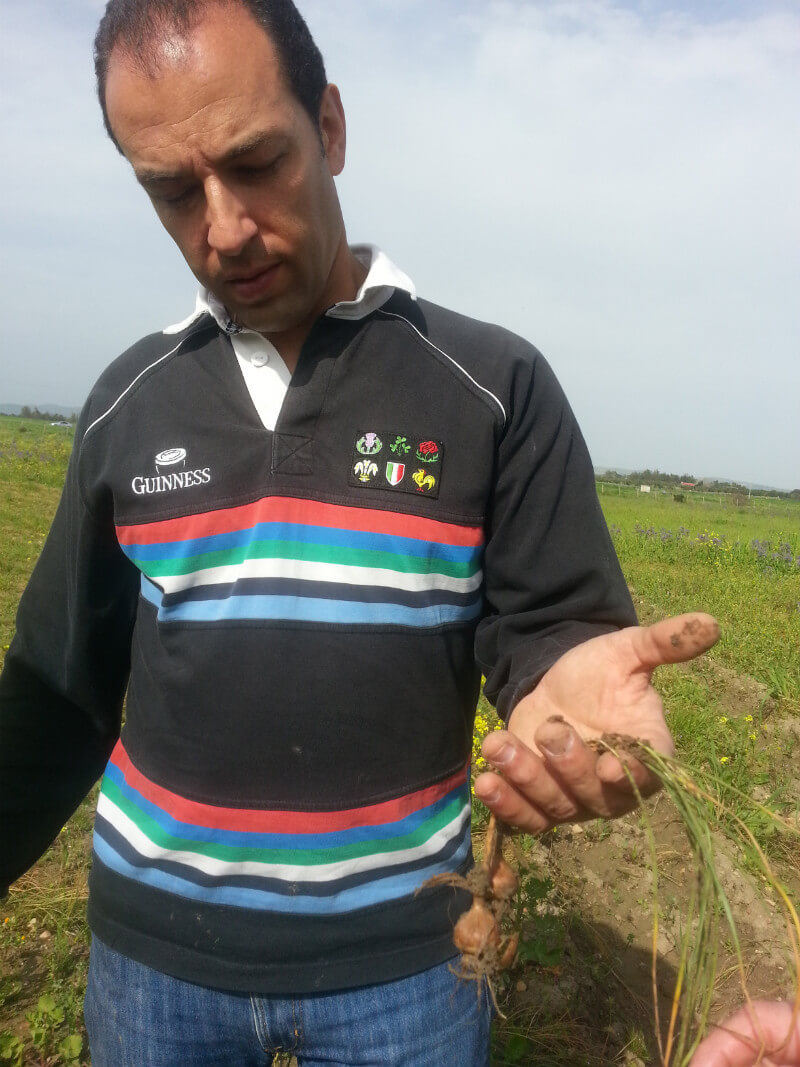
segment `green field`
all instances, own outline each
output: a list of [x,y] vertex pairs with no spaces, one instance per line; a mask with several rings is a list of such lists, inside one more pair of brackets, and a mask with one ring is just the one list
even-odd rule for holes
[[[770,501],[719,502],[688,494],[682,503],[667,495],[603,489],[600,500],[643,622],[696,608],[713,613],[721,623],[723,637],[707,659],[685,666],[660,669],[656,681],[665,699],[679,754],[692,767],[711,769],[749,794],[755,790],[775,811],[797,811],[798,795],[793,746],[781,726],[800,717],[800,504]],[[634,934],[622,935],[612,948],[575,918],[592,904],[586,893],[552,902],[553,871],[526,875],[518,918],[523,925],[523,957],[500,994],[510,1021],[497,1028],[495,1064],[595,1065],[646,1061],[647,1041],[628,1014],[630,995],[612,996],[618,958],[631,946]],[[80,1014],[89,940],[83,916],[93,806],[87,801],[42,860],[0,904],[0,1065],[22,1067],[28,1064],[87,1065]],[[35,421],[0,416],[0,660],[12,637],[16,604],[38,554],[57,502],[72,439],[72,431]],[[578,969],[578,999],[591,1003],[593,1017],[571,1028],[568,1005],[547,1016],[518,990],[563,983],[570,967]],[[485,702],[477,722],[476,755],[481,737],[496,724]],[[603,847],[603,827],[583,835],[582,846]],[[767,825],[752,827],[764,846],[772,847]],[[610,869],[628,864],[635,851],[626,843],[623,860],[614,859]],[[622,1026],[617,1044],[608,1045],[611,1023]],[[571,844],[550,850],[563,865]],[[641,1047],[639,1060],[625,1059],[626,1049]],[[635,908],[642,889],[632,888]],[[480,839],[481,816],[478,812],[475,831]],[[577,867],[588,861],[581,851]]]
[[680,504],[668,497],[643,494],[615,496],[612,492],[600,499],[628,580],[638,595],[667,615],[701,609],[718,617],[723,635],[711,657],[762,682],[777,697],[800,701],[800,504],[781,502],[776,506],[705,503],[690,496]]

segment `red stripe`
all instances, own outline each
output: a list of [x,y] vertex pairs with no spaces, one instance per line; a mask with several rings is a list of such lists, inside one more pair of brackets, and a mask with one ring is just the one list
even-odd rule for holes
[[393,800],[360,808],[319,812],[301,812],[274,810],[229,808],[194,802],[173,793],[155,784],[139,772],[131,762],[122,744],[119,740],[110,759],[122,772],[127,782],[152,803],[179,821],[198,826],[231,831],[291,834],[329,832],[394,822],[432,804],[466,781],[468,767],[435,785]]
[[481,527],[461,526],[422,517],[372,509],[337,505],[295,498],[265,497],[251,504],[152,523],[116,527],[120,545],[142,545],[189,540],[246,529],[263,522],[284,522],[387,534],[458,546],[475,547],[483,543],[483,535]]

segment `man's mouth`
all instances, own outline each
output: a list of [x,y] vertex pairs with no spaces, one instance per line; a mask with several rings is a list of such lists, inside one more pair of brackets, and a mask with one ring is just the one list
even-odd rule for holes
[[268,294],[275,281],[281,265],[279,261],[251,271],[237,273],[224,280],[225,287],[240,301],[247,302],[259,299]]

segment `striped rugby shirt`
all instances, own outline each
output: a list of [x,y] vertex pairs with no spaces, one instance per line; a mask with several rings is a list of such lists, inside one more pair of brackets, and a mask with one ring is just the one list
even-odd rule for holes
[[564,651],[590,637],[636,621],[596,498],[591,464],[571,411],[542,355],[516,336],[415,299],[398,287],[357,313],[321,316],[306,342],[271,429],[261,419],[229,334],[207,306],[175,330],[145,338],[104,372],[81,415],[63,499],[22,604],[0,684],[0,885],[8,884],[35,860],[101,773],[88,913],[93,932],[116,950],[177,977],[229,990],[292,993],[343,988],[405,976],[453,956],[452,925],[468,901],[455,889],[417,890],[436,873],[466,870],[471,864],[468,778],[473,716],[482,671],[489,696],[504,715]]

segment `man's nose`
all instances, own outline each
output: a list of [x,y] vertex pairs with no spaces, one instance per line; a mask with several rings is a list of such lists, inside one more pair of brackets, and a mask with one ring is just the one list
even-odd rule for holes
[[258,232],[258,225],[249,215],[245,205],[235,193],[223,183],[218,181],[209,181],[206,186],[206,195],[208,238],[208,245],[221,255],[234,256],[240,254],[248,243]]

